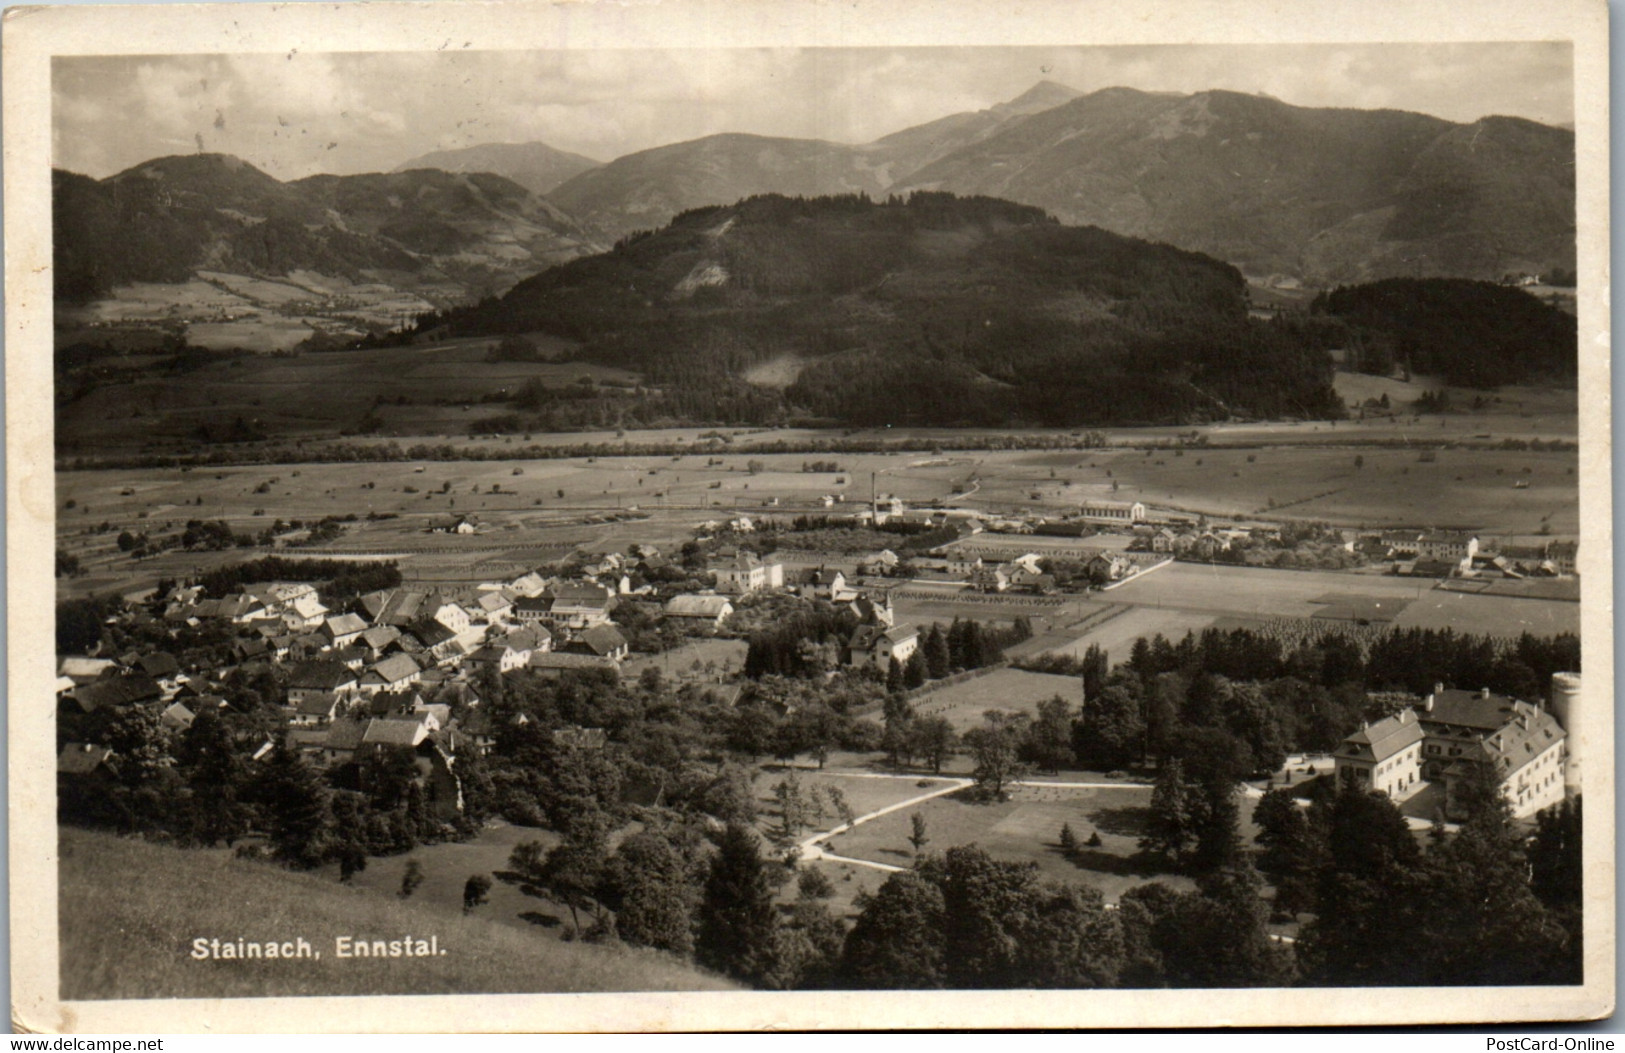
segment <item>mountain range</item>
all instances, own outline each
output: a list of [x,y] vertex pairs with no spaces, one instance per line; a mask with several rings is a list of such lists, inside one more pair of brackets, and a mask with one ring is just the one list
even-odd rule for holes
[[730,202],[751,194],[905,193],[919,189],[994,196],[1042,208],[1065,223],[1094,225],[1215,255],[1260,278],[1277,275],[1317,285],[1393,276],[1454,276],[1496,279],[1505,274],[1574,267],[1574,137],[1572,131],[1515,118],[1489,117],[1467,125],[1403,111],[1304,108],[1261,96],[1214,90],[1187,95],[1113,88],[1082,95],[1060,85],[1043,83],[1014,101],[988,110],[954,115],[861,145],[724,134],[634,153],[572,177],[549,194],[556,203],[608,238],[661,225],[683,209]]
[[403,163],[392,170],[397,173],[418,169],[435,169],[456,173],[490,173],[504,177],[539,195],[545,195],[570,178],[602,164],[598,161],[577,154],[559,150],[540,142],[521,143],[492,143],[427,153]]
[[1398,277],[1450,276],[1485,279],[1575,267],[1574,133],[1520,119],[1490,116],[1467,125],[1402,111],[1307,108],[1237,92],[1151,93],[1116,87],[1086,94],[1042,81],[1018,98],[985,110],[950,115],[861,145],[730,133],[639,151],[603,164],[538,143],[488,144],[415,157],[393,173],[277,180],[235,157],[205,154],[154,159],[103,180],[54,172],[55,288],[64,302],[87,301],[137,282],[180,283],[204,269],[265,277],[305,272],[385,284],[445,305],[493,295],[554,263],[597,251],[630,233],[660,228],[685,211],[771,193],[803,197],[857,193],[880,199],[922,190],[997,197],[1040,208],[1064,224],[1090,225],[1215,256],[1256,280],[1325,285]]
[[204,268],[247,275],[286,275],[300,269],[349,279],[386,282],[401,289],[438,290],[438,299],[491,295],[552,264],[600,248],[589,233],[556,206],[511,181],[495,175],[420,169],[401,173],[345,176],[320,175],[282,183],[233,156],[203,154],[155,159],[100,181],[61,170],[53,171],[54,283],[59,300],[88,300],[135,282],[181,283]]

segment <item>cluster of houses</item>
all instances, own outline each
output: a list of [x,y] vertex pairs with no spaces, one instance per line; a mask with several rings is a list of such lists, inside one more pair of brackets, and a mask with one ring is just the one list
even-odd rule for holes
[[1554,674],[1552,709],[1483,690],[1447,690],[1440,684],[1419,704],[1367,725],[1347,737],[1333,755],[1336,785],[1383,793],[1396,800],[1405,801],[1430,785],[1443,786],[1443,813],[1450,820],[1462,818],[1464,782],[1486,770],[1491,772],[1517,818],[1524,818],[1559,801],[1579,783],[1573,729],[1579,688],[1579,674]]
[[1572,576],[1577,573],[1578,541],[1553,541],[1532,545],[1502,545],[1495,547],[1471,533],[1452,531],[1389,530],[1378,533],[1363,533],[1357,538],[1356,548],[1375,560],[1391,561],[1395,573],[1427,577],[1496,577],[1515,578]]

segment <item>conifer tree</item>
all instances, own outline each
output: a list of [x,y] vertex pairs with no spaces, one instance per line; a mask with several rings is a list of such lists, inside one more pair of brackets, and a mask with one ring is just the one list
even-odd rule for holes
[[696,953],[700,964],[751,983],[759,980],[769,968],[776,920],[771,900],[772,894],[756,835],[746,826],[731,822],[723,833],[718,850],[712,862],[700,909],[700,921]]

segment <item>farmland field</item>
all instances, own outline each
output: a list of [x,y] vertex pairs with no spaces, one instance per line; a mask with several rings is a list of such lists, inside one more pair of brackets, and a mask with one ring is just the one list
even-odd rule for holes
[[1115,602],[1258,620],[1280,617],[1307,618],[1353,601],[1387,601],[1404,606],[1392,623],[1398,627],[1453,628],[1466,632],[1516,635],[1526,631],[1541,635],[1579,631],[1579,604],[1561,601],[1474,595],[1435,589],[1430,581],[1389,575],[1280,570],[1185,563],[1176,563],[1112,591],[1109,595]]
[[[939,797],[873,820],[828,841],[830,850],[840,855],[906,867],[913,861],[910,816],[917,811],[926,822],[930,853],[939,853],[956,845],[977,844],[998,859],[1037,863],[1044,878],[1093,885],[1113,903],[1128,889],[1155,879],[1184,890],[1194,886],[1189,878],[1166,873],[1158,861],[1144,856],[1138,847],[1150,801],[1151,787],[1090,788],[1022,786],[1013,788],[1010,801],[978,804],[954,795]],[[1097,849],[1083,848],[1079,864],[1066,860],[1059,849],[1058,838],[1062,824],[1070,824],[1081,841],[1098,831],[1103,844]]]
[[1099,646],[1113,662],[1126,660],[1134,642],[1141,637],[1149,639],[1159,633],[1175,642],[1189,632],[1200,632],[1214,623],[1215,617],[1211,614],[1168,607],[1136,606],[1073,639],[1070,643],[1045,648],[1054,653],[1071,655],[1081,658],[1089,646]]
[[1006,668],[917,696],[911,702],[918,716],[941,716],[947,718],[958,732],[981,725],[984,711],[991,709],[1035,714],[1039,703],[1059,695],[1074,709],[1082,703],[1082,681],[1075,677],[1038,673]]

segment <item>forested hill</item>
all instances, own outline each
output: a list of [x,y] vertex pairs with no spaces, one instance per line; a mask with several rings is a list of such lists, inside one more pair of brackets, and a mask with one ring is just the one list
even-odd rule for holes
[[1535,379],[1572,379],[1578,370],[1578,338],[1576,317],[1517,288],[1485,282],[1454,279],[1391,279],[1363,285],[1337,288],[1316,298],[1312,311],[1338,320],[1337,342],[1350,350],[1352,366],[1383,375],[1402,363],[1413,372],[1439,376],[1454,385],[1488,388]]
[[320,176],[284,183],[230,155],[204,154],[158,158],[102,180],[53,170],[54,289],[61,301],[90,300],[136,282],[183,283],[205,269],[260,276],[281,276],[302,270],[359,281],[388,280],[399,287],[448,286],[466,294],[508,288],[516,276],[599,247],[560,209],[501,176],[421,170],[386,175]]
[[1063,227],[1038,209],[995,199],[925,192],[879,202],[857,195],[803,199],[771,195],[683,213],[660,231],[630,236],[608,253],[571,261],[528,279],[501,298],[424,319],[423,329],[446,326],[452,336],[542,331],[581,342],[585,358],[638,370],[664,390],[673,413],[691,420],[825,419],[852,424],[1050,425],[1201,421],[1234,416],[1315,416],[1335,411],[1327,357],[1302,347],[1284,329],[1248,319],[1245,283],[1236,268],[1204,256],[1087,227]]

